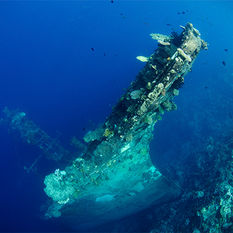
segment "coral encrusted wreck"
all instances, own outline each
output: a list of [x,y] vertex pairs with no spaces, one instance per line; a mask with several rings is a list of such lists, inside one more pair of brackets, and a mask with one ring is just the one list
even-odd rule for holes
[[45,193],[53,200],[46,214],[49,217],[61,217],[75,228],[81,224],[98,223],[122,217],[143,209],[151,205],[167,201],[178,196],[181,191],[179,186],[165,178],[151,162],[149,152],[149,144],[153,136],[152,132],[155,124],[163,112],[176,109],[176,105],[172,101],[184,81],[184,75],[190,70],[195,59],[201,50],[206,48],[206,44],[200,37],[200,33],[194,28],[192,24],[188,23],[180,35],[175,37],[171,36],[159,43],[156,50],[148,60],[145,66],[116,105],[110,115],[102,126],[91,132],[84,138],[87,143],[87,149],[83,156],[75,159],[71,165],[62,170],[57,170],[45,178]]
[[[192,24],[188,23],[180,35],[173,33],[170,37],[159,34],[150,34],[154,39],[158,40],[158,47],[150,57],[137,56],[139,60],[146,62],[144,67],[140,72],[116,105],[104,124],[93,131],[88,132],[84,137],[86,144],[80,156],[63,169],[56,169],[53,173],[46,176],[44,181],[45,185],[45,192],[51,201],[45,215],[49,218],[59,217],[74,229],[87,225],[94,225],[123,217],[144,209],[152,205],[165,203],[179,196],[181,192],[179,182],[166,178],[151,161],[149,153],[149,144],[152,140],[154,126],[164,112],[176,109],[173,98],[179,94],[179,89],[183,84],[185,74],[189,72],[199,52],[207,47],[206,43],[200,38],[200,33],[194,28]],[[0,123],[5,123],[13,130],[18,132],[23,141],[31,145],[38,147],[47,158],[57,161],[64,161],[72,159],[73,153],[60,145],[59,141],[49,136],[27,117],[24,112],[14,111],[5,108],[3,112],[4,116]],[[74,137],[72,143],[79,146],[81,145]],[[35,165],[37,159],[31,167]]]

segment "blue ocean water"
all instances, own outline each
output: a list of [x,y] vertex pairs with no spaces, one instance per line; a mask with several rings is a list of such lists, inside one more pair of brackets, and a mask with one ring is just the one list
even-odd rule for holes
[[[144,65],[135,58],[139,55],[149,56],[157,46],[156,42],[149,37],[151,32],[169,34],[174,30],[180,32],[179,25],[184,25],[189,22],[199,29],[204,40],[209,43],[208,50],[201,53],[195,63],[192,70],[185,79],[185,84],[175,101],[178,107],[177,111],[166,113],[155,129],[155,137],[151,147],[152,155],[163,154],[160,158],[151,158],[165,165],[170,160],[180,159],[185,150],[182,146],[191,141],[198,144],[200,140],[225,130],[229,121],[233,118],[233,64],[233,26],[233,1],[227,1],[123,1],[119,0],[85,1],[0,1],[0,111],[6,106],[10,108],[17,108],[23,111],[51,136],[60,138],[63,143],[68,144],[73,135],[81,139],[87,131],[93,129],[105,119],[118,99]],[[38,171],[27,174],[23,166],[28,166],[41,154],[36,149],[23,144],[18,137],[3,127],[0,132],[1,146],[0,174],[1,178],[0,207],[1,205],[0,231],[66,231],[70,229],[57,220],[46,221],[42,218],[43,206],[47,200],[43,190],[43,177],[55,168],[51,162],[43,161]],[[194,116],[198,117],[198,125],[192,124]]]

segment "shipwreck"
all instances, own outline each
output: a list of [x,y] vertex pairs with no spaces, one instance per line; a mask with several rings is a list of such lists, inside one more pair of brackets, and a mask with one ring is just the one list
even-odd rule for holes
[[[151,34],[152,38],[158,40],[158,47],[150,57],[137,57],[146,64],[120,99],[104,123],[96,129],[87,133],[84,137],[85,145],[82,153],[63,169],[58,168],[52,173],[46,176],[44,182],[45,186],[44,190],[51,201],[45,214],[46,218],[60,218],[76,230],[81,226],[98,224],[124,217],[153,205],[172,200],[180,195],[182,191],[178,183],[165,177],[151,161],[149,145],[153,137],[153,130],[156,123],[165,111],[175,110],[176,106],[172,99],[179,94],[179,88],[183,85],[185,76],[190,70],[197,56],[202,49],[207,49],[207,44],[201,39],[199,31],[193,27],[192,23],[187,23],[180,34],[173,33],[169,36],[158,34]],[[10,110],[6,108],[2,122],[6,122],[10,128],[19,132],[21,137],[24,141],[40,148],[49,159],[60,160],[71,153],[33,123],[23,112]]]

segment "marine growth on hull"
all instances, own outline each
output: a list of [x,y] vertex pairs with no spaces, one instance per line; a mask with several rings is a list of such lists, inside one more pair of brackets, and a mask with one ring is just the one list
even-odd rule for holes
[[[45,215],[49,218],[56,217],[61,217],[74,227],[91,223],[97,224],[122,217],[141,210],[155,204],[168,201],[180,195],[181,189],[178,183],[165,177],[151,161],[149,151],[149,145],[153,137],[153,131],[155,123],[160,120],[165,111],[175,110],[176,106],[173,102],[174,97],[179,94],[179,88],[184,84],[184,77],[190,70],[197,56],[202,49],[207,49],[207,44],[200,37],[200,33],[191,23],[187,23],[180,35],[174,33],[169,36],[151,33],[152,39],[158,40],[158,47],[150,57],[138,56],[137,59],[145,63],[144,67],[115,106],[103,125],[92,131],[88,132],[84,137],[85,144],[83,153],[64,169],[57,168],[53,173],[46,176],[44,181],[45,187],[45,192],[50,199],[51,203]],[[13,111],[6,108],[4,111],[5,115],[4,119],[11,128],[20,132],[21,138],[28,143],[37,146],[51,159],[60,160],[72,153],[52,139],[26,116],[23,112]]]

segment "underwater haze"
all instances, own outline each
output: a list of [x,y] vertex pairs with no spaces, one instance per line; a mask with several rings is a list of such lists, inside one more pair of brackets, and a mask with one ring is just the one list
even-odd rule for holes
[[[36,1],[0,1],[0,119],[0,153],[1,157],[0,168],[1,183],[0,202],[0,231],[5,232],[29,231],[46,232],[61,232],[65,231],[90,232],[233,232],[233,43],[233,1],[198,1],[116,0]],[[20,111],[51,137],[62,143],[65,148],[82,153],[83,136],[104,122],[121,96],[146,64],[135,58],[139,56],[150,57],[158,46],[157,42],[151,38],[150,33],[159,33],[169,35],[173,32],[182,33],[181,25],[185,26],[189,22],[200,31],[202,39],[208,43],[208,50],[200,53],[194,63],[191,71],[186,75],[184,83],[174,100],[178,110],[164,113],[161,120],[156,123],[154,130],[154,137],[150,145],[151,160],[165,177],[178,185],[182,191],[179,197],[148,208],[120,219],[76,230],[69,224],[58,218],[46,219],[45,214],[51,200],[44,191],[44,178],[58,168],[63,169],[76,158],[68,157],[60,161],[54,161],[45,157],[39,148],[23,140],[18,132],[4,121],[4,109]],[[73,136],[80,142],[76,149],[70,149]]]

